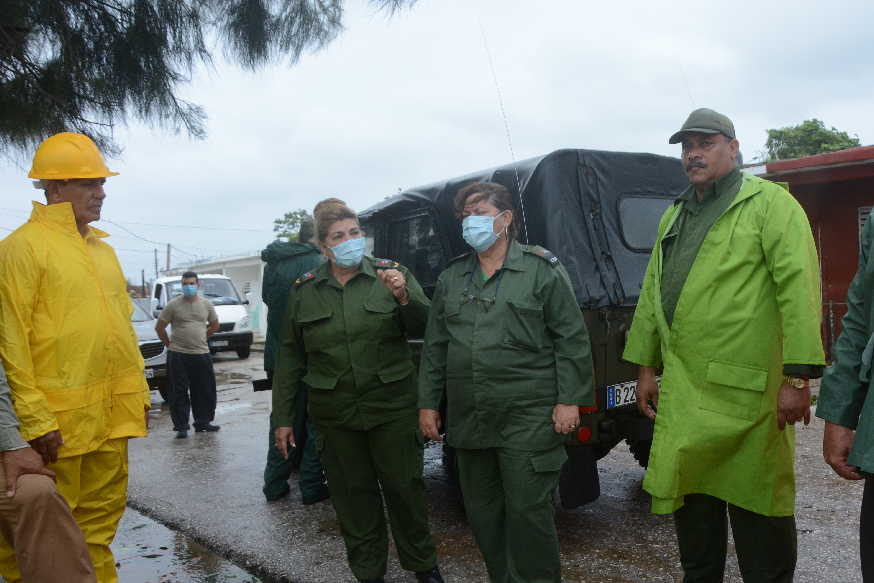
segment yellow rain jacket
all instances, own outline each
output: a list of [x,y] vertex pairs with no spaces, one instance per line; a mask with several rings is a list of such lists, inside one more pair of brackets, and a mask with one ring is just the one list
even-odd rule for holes
[[31,219],[0,243],[0,352],[7,374],[23,438],[31,440],[59,428],[65,444],[59,449],[59,457],[64,458],[96,451],[108,439],[146,436],[144,412],[150,405],[149,390],[143,374],[144,364],[130,320],[132,309],[123,274],[112,246],[100,240],[109,235],[92,227],[84,238],[78,233],[71,204],[63,203],[48,206],[34,202]]
[[820,328],[821,300],[817,254],[807,217],[798,202],[780,185],[744,173],[742,186],[736,197],[706,235],[680,295],[671,327],[667,324],[661,298],[662,242],[680,212],[680,205],[672,205],[663,215],[623,358],[643,366],[664,367],[651,452],[643,487],[652,495],[652,512],[670,513],[682,506],[686,493],[708,494],[753,512],[769,516],[791,516],[795,511],[794,426],[777,429],[777,395],[784,378],[784,364],[824,365]]

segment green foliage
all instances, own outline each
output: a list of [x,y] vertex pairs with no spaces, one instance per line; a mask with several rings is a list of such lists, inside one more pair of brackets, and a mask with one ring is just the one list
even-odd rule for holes
[[[343,0],[1,0],[0,5],[0,153],[29,155],[41,139],[61,131],[76,131],[90,135],[107,155],[120,153],[112,134],[114,126],[131,118],[200,139],[206,135],[206,114],[201,107],[178,98],[176,92],[180,85],[189,82],[197,64],[211,65],[212,55],[205,38],[217,38],[228,59],[252,70],[282,58],[293,64],[306,52],[318,50],[334,39],[342,29]],[[369,0],[377,8],[392,13],[416,0]]]
[[768,138],[765,147],[768,161],[796,158],[860,146],[859,136],[851,137],[846,132],[840,131],[835,128],[826,128],[823,122],[817,119],[811,119],[803,122],[799,125],[767,130]]
[[297,209],[285,213],[283,217],[274,220],[273,230],[278,238],[284,237],[290,240],[296,240],[302,223],[305,221],[313,221],[311,216],[305,209]]

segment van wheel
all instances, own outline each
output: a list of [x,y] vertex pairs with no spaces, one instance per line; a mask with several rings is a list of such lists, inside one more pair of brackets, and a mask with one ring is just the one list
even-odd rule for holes
[[251,350],[250,346],[245,346],[247,347],[237,348],[236,350],[237,356],[238,354],[239,359],[247,359],[250,355]]
[[627,440],[631,452],[635,459],[642,468],[647,468],[649,460],[652,442],[652,440]]

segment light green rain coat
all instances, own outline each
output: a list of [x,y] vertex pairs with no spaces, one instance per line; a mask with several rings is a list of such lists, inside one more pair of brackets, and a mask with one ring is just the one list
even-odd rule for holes
[[653,443],[644,487],[652,496],[652,512],[669,514],[683,505],[685,494],[707,494],[768,517],[794,514],[794,427],[779,431],[776,418],[778,390],[784,380],[783,364],[824,365],[824,358],[820,333],[821,301],[817,254],[806,214],[796,200],[781,186],[744,173],[742,186],[731,205],[716,221],[703,242],[680,295],[672,326],[667,325],[660,295],[663,256],[661,242],[681,211],[677,203],[664,212],[623,358],[641,365],[663,368]]

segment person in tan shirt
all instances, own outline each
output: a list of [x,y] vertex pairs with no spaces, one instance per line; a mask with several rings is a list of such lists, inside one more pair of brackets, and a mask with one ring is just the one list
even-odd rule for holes
[[[156,325],[156,331],[168,350],[167,363],[170,382],[169,401],[176,438],[186,438],[189,430],[189,413],[193,414],[195,432],[214,432],[220,430],[219,426],[213,424],[216,404],[216,385],[212,359],[206,339],[219,329],[218,317],[212,303],[198,295],[199,281],[196,273],[189,271],[181,275],[183,295],[172,299],[162,311]],[[172,340],[167,333],[167,325],[172,326]]]

